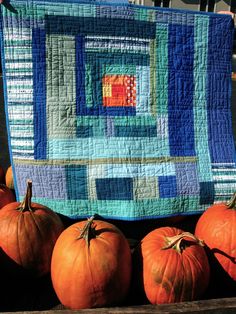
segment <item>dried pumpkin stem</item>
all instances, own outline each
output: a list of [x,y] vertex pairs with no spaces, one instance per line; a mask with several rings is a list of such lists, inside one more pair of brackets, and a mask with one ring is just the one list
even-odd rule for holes
[[185,238],[190,238],[196,243],[201,246],[204,246],[204,242],[203,241],[199,239],[191,233],[189,232],[184,232],[180,234],[172,237],[166,237],[167,244],[162,248],[163,250],[171,248],[175,248],[177,252],[181,253],[182,252],[181,243]]
[[89,247],[91,238],[95,237],[94,236],[94,232],[92,228],[92,223],[93,225],[94,219],[95,217],[93,216],[89,218],[88,219],[82,230],[80,230],[81,232],[78,238],[79,239],[85,239],[86,242],[88,247]]
[[32,182],[33,181],[29,180],[27,182],[27,187],[26,194],[23,201],[21,203],[18,208],[19,211],[23,212],[28,211],[32,211],[31,205],[32,191]]
[[236,192],[235,192],[232,197],[226,204],[226,206],[230,209],[232,209],[236,207]]

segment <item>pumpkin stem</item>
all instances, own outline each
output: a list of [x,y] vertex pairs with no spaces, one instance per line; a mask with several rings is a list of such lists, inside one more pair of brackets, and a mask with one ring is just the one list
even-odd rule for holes
[[181,247],[181,243],[184,239],[185,237],[190,238],[196,243],[201,246],[204,246],[204,242],[189,232],[184,232],[182,233],[172,237],[166,237],[167,244],[162,248],[163,250],[171,248],[175,249],[178,253],[181,253],[183,251],[183,247]]
[[87,221],[82,230],[80,230],[81,232],[78,238],[79,239],[84,239],[86,242],[88,247],[89,247],[91,238],[94,238],[95,236],[94,231],[92,227],[94,220],[95,216],[93,216],[89,218],[88,217]]
[[32,191],[32,182],[33,181],[29,180],[27,182],[27,187],[26,194],[23,201],[21,203],[18,208],[19,211],[23,212],[28,211],[32,211],[31,205]]
[[236,191],[231,198],[226,204],[226,206],[230,209],[232,209],[236,207],[235,204],[236,206]]

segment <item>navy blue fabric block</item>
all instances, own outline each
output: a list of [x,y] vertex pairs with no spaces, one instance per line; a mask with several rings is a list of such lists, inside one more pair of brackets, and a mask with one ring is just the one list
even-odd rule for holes
[[78,126],[76,130],[76,135],[79,139],[80,136],[81,138],[86,137],[92,137],[93,135],[93,128],[89,126]]
[[212,182],[200,182],[200,205],[208,204],[212,204],[214,201],[214,197],[215,193],[214,188],[214,183]]
[[194,131],[193,97],[194,89],[194,78],[193,74],[194,62],[194,27],[190,25],[170,25],[169,28],[168,39],[169,53],[168,92],[168,111],[170,154],[172,156],[195,156]]
[[177,195],[177,188],[176,177],[174,176],[160,176],[159,178],[158,176],[159,194],[161,198],[167,198],[176,197]]
[[81,18],[70,16],[54,16],[50,15],[45,17],[46,23],[45,28],[48,34],[55,34],[74,35],[74,36],[78,35],[78,32],[83,35],[92,35],[115,36],[124,36],[128,37],[131,36],[141,38],[155,39],[156,33],[156,24],[152,22],[146,21],[137,21],[133,20],[116,18],[116,19],[102,19],[96,18],[96,26],[94,23],[94,18],[89,17],[85,17]]
[[77,35],[75,43],[76,47],[76,101],[77,103],[76,108],[76,112],[78,116],[79,109],[77,109],[81,106],[84,107],[86,106],[85,85],[85,61],[84,63],[85,55],[85,47],[84,38],[85,37]]
[[132,200],[133,198],[133,182],[132,178],[103,178],[101,179],[96,179],[96,185],[97,199],[100,200]]

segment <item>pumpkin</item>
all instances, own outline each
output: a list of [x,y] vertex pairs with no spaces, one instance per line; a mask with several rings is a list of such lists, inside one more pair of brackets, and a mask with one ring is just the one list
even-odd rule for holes
[[5,206],[5,205],[15,201],[16,200],[15,197],[14,193],[5,185],[4,184],[0,184],[0,209]]
[[13,189],[14,189],[14,182],[13,177],[12,166],[9,166],[6,171],[5,178],[5,183],[8,188]]
[[105,221],[97,220],[92,217],[86,221],[76,222],[64,230],[56,242],[53,252],[51,266],[51,276],[54,289],[60,302],[66,307],[72,309],[76,309],[100,307],[115,304],[120,304],[126,297],[129,290],[131,275],[131,253],[128,242],[122,232],[112,224]]
[[0,247],[9,259],[17,265],[17,266],[28,274],[36,276],[42,276],[50,272],[51,255],[52,255],[53,248],[58,237],[64,228],[61,220],[57,214],[50,209],[43,205],[31,202],[32,192],[32,181],[28,181],[27,186],[27,191],[24,200],[21,202],[15,202],[5,205],[0,211]]
[[214,204],[208,208],[207,208],[205,212],[201,215],[196,224],[195,233],[197,237],[202,238],[210,251],[209,253],[213,254],[213,255],[226,273],[235,281],[236,279],[236,262],[235,264],[236,256],[236,192],[229,202],[223,202]]
[[150,303],[154,304],[171,303],[196,300],[204,293],[209,283],[210,268],[207,255],[203,246],[203,243],[192,234],[188,232],[184,232],[180,229],[172,227],[162,227],[154,230],[147,234],[141,242],[141,252],[143,264],[143,285],[146,296]]

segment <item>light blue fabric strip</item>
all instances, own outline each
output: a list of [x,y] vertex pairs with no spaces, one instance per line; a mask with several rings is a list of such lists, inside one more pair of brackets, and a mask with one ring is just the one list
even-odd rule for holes
[[150,115],[150,98],[149,94],[150,86],[150,67],[148,66],[137,66],[136,71],[137,81],[136,79],[137,85],[137,97],[136,114],[139,115]]
[[122,165],[104,165],[104,169],[105,177],[111,178],[114,177],[129,177],[133,178],[138,177],[151,177],[166,176],[175,175],[175,167],[174,163],[161,163],[159,164],[153,164],[149,165],[145,164],[135,165],[126,165],[128,164]]
[[169,141],[165,139],[157,141],[156,137],[152,138],[125,138],[97,138],[61,139],[48,140],[48,158],[52,160],[56,159],[60,160],[67,159],[65,160],[81,159],[105,158],[134,157],[142,157],[145,150],[145,158],[154,157],[158,157],[169,156]]
[[198,15],[200,16],[195,16],[195,26],[194,31],[195,43],[194,52],[194,84],[195,88],[194,95],[194,121],[195,143],[196,152],[198,157],[198,169],[199,181],[202,182],[206,181],[207,182],[212,180],[211,162],[208,147],[208,130],[207,107],[206,94],[207,92],[206,87],[207,79],[208,41],[208,34],[209,16],[202,16]]

